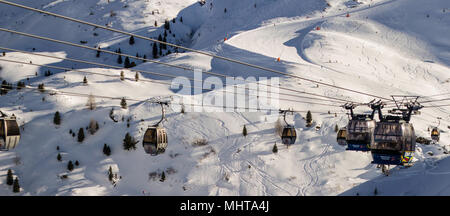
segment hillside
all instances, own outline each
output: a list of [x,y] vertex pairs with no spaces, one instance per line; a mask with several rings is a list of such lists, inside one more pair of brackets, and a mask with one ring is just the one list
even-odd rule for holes
[[[157,156],[145,154],[141,142],[146,128],[159,120],[161,113],[159,105],[141,101],[156,98],[177,100],[182,98],[190,103],[201,104],[201,100],[189,98],[166,85],[152,82],[134,81],[135,72],[129,70],[109,69],[58,59],[7,51],[3,59],[77,69],[114,76],[51,69],[53,75],[44,77],[45,67],[0,61],[0,78],[12,84],[21,80],[33,88],[44,82],[46,89],[112,97],[116,99],[96,98],[97,108],[93,111],[86,108],[87,98],[61,94],[47,95],[31,90],[13,90],[0,97],[0,111],[18,116],[22,136],[19,146],[13,150],[0,152],[0,195],[16,195],[5,182],[7,170],[11,169],[19,177],[22,190],[18,195],[298,195],[372,195],[375,187],[381,195],[449,195],[447,156],[444,152],[450,150],[449,109],[444,101],[431,103],[412,119],[417,135],[429,138],[429,128],[437,126],[440,117],[441,139],[437,145],[417,144],[415,165],[409,169],[393,168],[391,176],[386,177],[373,165],[370,153],[349,152],[336,143],[335,125],[344,127],[349,119],[337,101],[328,106],[316,104],[316,100],[283,95],[279,105],[269,104],[268,109],[291,108],[301,111],[287,117],[288,122],[295,125],[298,136],[295,144],[287,148],[275,133],[275,122],[279,113],[266,111],[256,112],[241,111],[225,112],[181,112],[180,104],[173,103],[167,110],[165,125],[169,135],[169,145],[165,153]],[[34,1],[14,0],[13,2],[153,38],[164,34],[164,20],[170,21],[169,42],[325,83],[387,98],[394,94],[421,95],[424,99],[445,99],[449,92],[450,58],[450,3],[446,0],[360,0],[356,2],[347,0],[281,0],[229,1],[209,0],[202,6],[195,0],[160,0],[156,1],[118,0],[44,0]],[[112,51],[119,49],[125,54],[152,57],[152,42],[139,39],[130,46],[129,37],[10,6],[0,4],[0,27],[70,42]],[[369,102],[373,97],[253,68],[190,52],[168,48],[157,61],[229,76],[256,77],[279,77],[281,87],[346,100]],[[58,57],[80,59],[118,67],[117,56],[102,52],[97,59],[95,51],[0,32],[0,46]],[[132,69],[193,78],[193,72],[132,59],[138,65]],[[68,132],[87,127],[92,118],[99,123],[99,130],[93,135],[86,132],[86,139],[81,143]],[[126,133],[130,133],[138,142],[136,150],[124,151],[122,145]],[[140,73],[142,79],[159,82],[171,82],[172,78]],[[204,102],[210,102],[222,93],[219,88],[203,93]],[[306,127],[304,119],[308,110],[313,112],[313,127]],[[114,186],[108,179],[109,166],[119,176]],[[55,111],[62,114],[62,123],[58,127],[52,123]],[[101,152],[104,144],[111,146],[112,154],[108,157]],[[69,160],[80,164],[71,172],[66,169]],[[127,110],[120,107],[121,97],[127,98]],[[203,138],[208,143],[200,147],[192,144]],[[109,116],[111,109],[119,121],[115,124]],[[122,81],[117,77],[124,70],[126,80]],[[357,112],[369,111],[368,107],[358,107]],[[278,148],[278,154],[271,153],[275,142]],[[248,130],[248,136],[242,136],[244,124]],[[164,171],[166,179],[160,182],[160,174]],[[82,83],[85,75],[88,81],[87,86]],[[61,163],[57,159],[58,152],[62,157]],[[416,185],[427,184],[425,188]]]

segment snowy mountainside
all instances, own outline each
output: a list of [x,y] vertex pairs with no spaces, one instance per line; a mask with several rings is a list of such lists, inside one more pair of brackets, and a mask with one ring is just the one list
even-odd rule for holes
[[[0,78],[13,83],[22,80],[34,87],[41,83],[48,89],[114,97],[118,100],[96,98],[97,109],[93,111],[86,108],[87,98],[62,95],[45,95],[35,91],[13,90],[0,97],[0,109],[4,112],[17,115],[23,137],[15,150],[0,152],[0,195],[16,195],[5,182],[7,170],[11,169],[20,181],[21,191],[18,195],[371,195],[376,187],[380,195],[448,195],[447,170],[449,143],[449,107],[425,108],[412,119],[417,135],[429,138],[428,128],[438,125],[437,117],[443,117],[440,123],[441,139],[438,145],[417,145],[415,166],[407,169],[393,168],[391,176],[386,177],[373,165],[370,153],[350,152],[336,143],[335,125],[344,126],[348,120],[343,109],[309,103],[315,101],[306,99],[300,103],[282,100],[279,107],[303,111],[287,117],[288,122],[295,125],[298,136],[295,144],[287,148],[275,133],[274,120],[279,115],[267,112],[180,112],[180,105],[172,104],[167,110],[167,120],[163,123],[169,134],[169,146],[164,154],[153,156],[145,154],[141,143],[146,127],[157,122],[162,114],[159,105],[127,100],[127,109],[120,108],[120,98],[144,100],[155,97],[170,98],[186,98],[166,85],[134,81],[135,71],[98,68],[88,65],[11,52],[0,58],[79,69],[118,76],[114,77],[86,74],[81,72],[52,70],[53,76],[44,77],[45,67],[0,62]],[[177,19],[171,23],[171,30],[175,37],[168,36],[168,41],[303,77],[385,97],[394,94],[431,95],[448,93],[450,37],[449,0],[357,0],[283,0],[229,1],[209,0],[202,6],[195,0],[134,1],[130,0],[47,0],[33,1],[13,0],[18,3],[155,38],[164,32],[163,21]],[[78,43],[85,40],[90,47],[98,46],[113,51],[120,48],[124,54],[152,56],[151,42],[137,39],[135,45],[129,45],[127,36],[100,30],[17,8],[0,4],[0,27]],[[158,61],[196,68],[229,76],[279,77],[282,87],[350,100],[366,102],[374,98],[227,62],[189,52],[164,55]],[[96,59],[95,52],[0,32],[0,46],[37,52],[49,55],[81,59],[118,66],[117,56],[103,53]],[[152,63],[138,62],[136,69],[178,76],[194,77],[191,72]],[[93,136],[86,131],[86,139],[81,144],[69,131],[77,132],[88,125],[92,118],[99,123],[99,129]],[[135,150],[125,151],[122,146],[126,132],[139,141]],[[305,127],[306,110],[313,110],[314,127]],[[170,81],[169,78],[141,73],[141,78]],[[58,127],[52,123],[55,111],[61,112],[62,122]],[[112,155],[107,157],[101,152],[105,143],[111,147]],[[215,90],[203,94],[208,101],[221,92]],[[113,185],[108,179],[109,166],[117,176]],[[80,163],[73,171],[66,170],[69,161]],[[118,77],[121,70],[129,80],[121,81]],[[204,145],[193,145],[202,138],[208,142]],[[118,122],[113,122],[110,117],[111,108]],[[295,97],[282,95],[282,99],[300,100]],[[358,107],[357,112],[369,111],[368,107]],[[244,124],[248,131],[247,137],[242,135]],[[279,153],[271,152],[276,142]],[[163,170],[166,176],[164,183],[160,181]],[[86,86],[82,82],[85,75],[88,81]],[[427,184],[426,188],[416,187],[421,184]],[[59,152],[63,160],[56,160]]]

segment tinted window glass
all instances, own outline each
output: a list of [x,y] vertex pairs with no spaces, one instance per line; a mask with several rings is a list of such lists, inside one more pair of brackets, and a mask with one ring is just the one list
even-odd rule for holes
[[7,125],[7,135],[10,136],[15,136],[20,135],[20,130],[18,125],[16,121],[14,120],[8,120],[6,121]]

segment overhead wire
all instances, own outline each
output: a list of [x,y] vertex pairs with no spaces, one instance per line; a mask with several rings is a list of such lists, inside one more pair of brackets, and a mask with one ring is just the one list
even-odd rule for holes
[[[3,47],[0,46],[0,50],[4,50],[23,53],[31,55],[58,59],[87,64],[99,66],[106,68],[111,68],[123,70],[127,70],[136,72],[149,74],[164,77],[177,78],[177,76],[147,71],[115,66],[104,64],[93,62],[82,60],[70,58],[66,58],[48,55],[32,52],[31,52],[15,49]],[[326,99],[315,98],[286,93],[278,92],[279,95],[282,95],[295,97],[299,98],[315,100],[324,101],[335,103],[341,103],[336,100],[332,100]],[[187,77],[186,77],[188,80],[193,81],[202,82],[202,80],[195,79]],[[240,88],[244,88],[245,90],[249,90],[249,88],[238,86],[235,87]],[[209,82],[206,80],[203,82],[206,83],[214,84],[216,83]],[[260,97],[270,98],[271,97],[261,96]],[[259,85],[259,82],[255,84]],[[211,89],[206,89],[209,90],[213,90]]]
[[[176,65],[152,60],[134,56],[126,54],[119,53],[107,50],[101,50],[87,46],[59,40],[54,39],[26,33],[16,31],[2,28],[0,28],[0,31],[10,32],[11,33],[20,35],[34,38],[53,42],[67,45],[91,50],[96,51],[102,52],[114,55],[118,55],[139,60],[146,61],[158,64],[162,64],[166,66],[173,67],[189,71],[195,71],[193,68]],[[354,101],[333,97],[318,94],[304,91],[297,90],[279,86],[275,86],[267,84],[259,84],[270,87],[275,87],[280,89],[298,93],[304,94],[330,99],[337,100],[345,102],[354,102]],[[227,78],[227,76],[222,74],[206,71],[202,71],[202,73],[209,74],[222,77]]]
[[364,95],[390,101],[393,99],[383,97],[376,95],[360,91],[338,86],[323,82],[314,80],[296,75],[291,74],[264,67],[233,59],[226,57],[220,56],[203,51],[198,50],[170,43],[157,40],[152,38],[146,37],[131,33],[109,27],[96,24],[65,16],[58,14],[38,9],[15,3],[7,1],[0,0],[0,3],[2,3],[17,7],[49,15],[71,21],[103,29],[114,32],[123,34],[150,41],[180,49],[204,55],[223,60],[239,64],[258,69],[279,74],[282,75],[307,81],[318,84],[342,90]]

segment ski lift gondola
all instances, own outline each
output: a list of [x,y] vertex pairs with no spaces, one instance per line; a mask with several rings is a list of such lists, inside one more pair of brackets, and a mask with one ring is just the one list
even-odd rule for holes
[[10,116],[8,116],[2,112],[0,111],[1,116],[0,119],[0,150],[5,151],[5,150],[9,150],[15,148],[18,144],[20,140],[20,129],[15,116],[14,115]]
[[440,132],[438,128],[440,124],[440,119],[442,118],[438,117],[438,122],[439,120],[438,126],[434,127],[431,132],[431,139],[435,142],[439,142],[440,134]]
[[337,143],[342,146],[346,146],[347,144],[347,139],[346,141],[347,134],[347,130],[345,127],[340,129],[339,130],[337,134]]
[[352,104],[347,104],[343,106],[350,111],[350,115],[351,117],[347,125],[346,130],[347,134],[346,135],[346,140],[347,146],[346,150],[351,151],[361,151],[365,152],[370,151],[370,148],[373,143],[373,133],[375,128],[376,122],[374,119],[374,114],[375,110],[372,111],[372,114],[368,115],[364,114],[354,114],[353,109],[358,105]]
[[436,127],[432,129],[431,134],[431,139],[436,142],[439,142],[440,134],[440,133],[437,127]]
[[280,110],[280,113],[282,113],[285,121],[286,125],[283,129],[281,137],[282,141],[283,144],[288,145],[294,144],[296,140],[297,136],[296,130],[295,127],[287,123],[286,118],[286,113],[291,112],[293,113],[293,111],[285,110]]
[[[405,103],[407,109],[400,109],[400,107],[389,112],[397,115],[389,115],[385,117],[380,117],[381,121],[376,124],[374,135],[374,143],[371,148],[372,157],[373,159],[372,163],[384,166],[383,167],[383,173],[387,174],[390,172],[384,167],[387,165],[391,165],[412,166],[412,162],[415,150],[416,138],[413,125],[409,122],[414,110],[415,111],[422,108],[422,106],[416,102],[418,97],[416,97],[416,101],[412,103]],[[379,111],[381,115],[381,109]]]
[[168,145],[168,138],[166,130],[161,124],[165,117],[164,105],[168,105],[168,103],[166,102],[158,102],[161,106],[162,111],[162,115],[160,121],[154,125],[148,127],[144,135],[143,142],[143,147],[145,152],[150,155],[155,156],[159,154],[164,153]]

